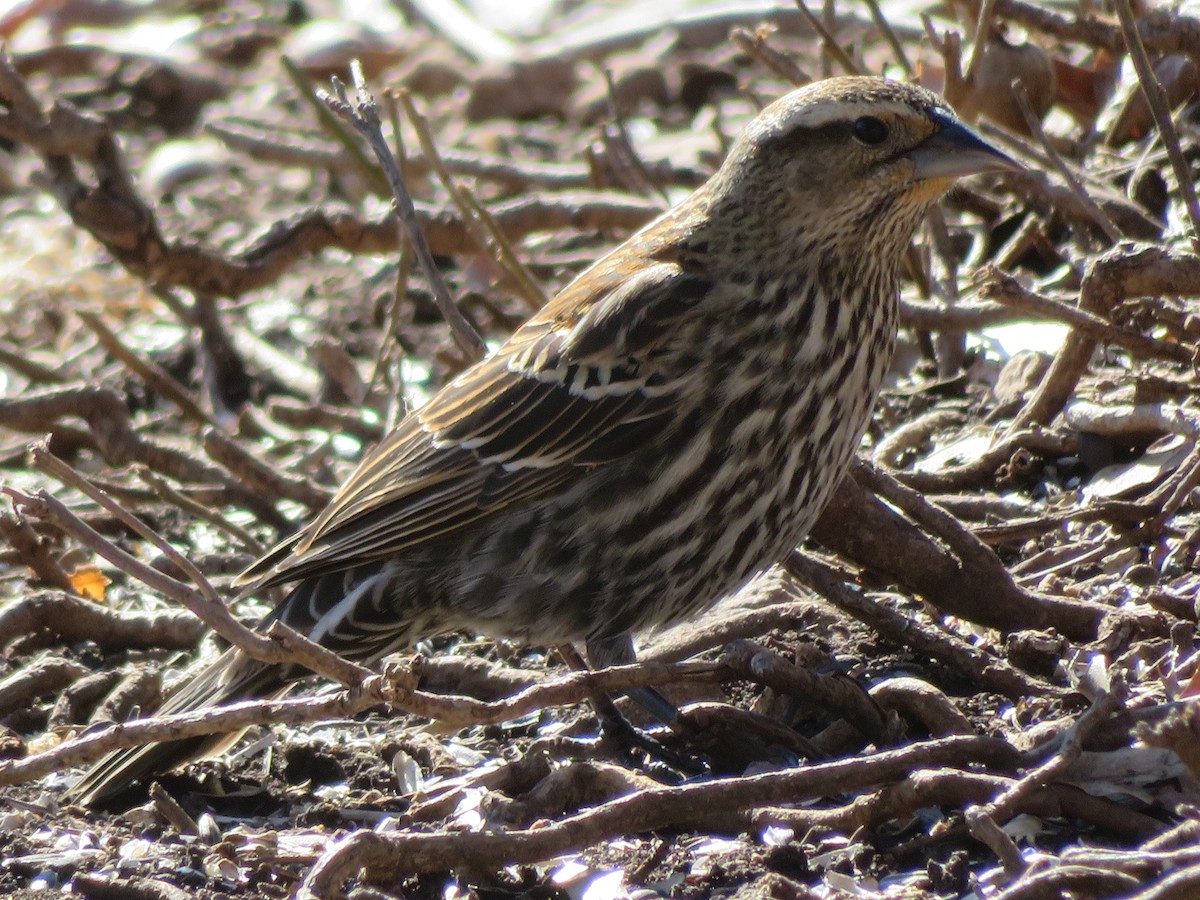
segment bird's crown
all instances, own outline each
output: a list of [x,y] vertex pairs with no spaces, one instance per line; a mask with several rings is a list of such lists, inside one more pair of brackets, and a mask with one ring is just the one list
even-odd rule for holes
[[899,121],[914,125],[925,125],[930,132],[942,121],[955,119],[954,113],[942,99],[932,92],[915,85],[872,77],[846,76],[815,82],[791,92],[768,106],[746,130],[747,139],[758,142],[852,124],[861,116],[873,116],[886,123]]

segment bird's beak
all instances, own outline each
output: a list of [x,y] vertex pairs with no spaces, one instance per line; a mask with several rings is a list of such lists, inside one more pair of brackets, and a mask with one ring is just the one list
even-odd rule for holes
[[1001,171],[1023,171],[1023,166],[987,142],[966,125],[950,117],[934,114],[942,125],[937,131],[905,155],[914,165],[913,177],[917,180],[951,179],[988,172]]

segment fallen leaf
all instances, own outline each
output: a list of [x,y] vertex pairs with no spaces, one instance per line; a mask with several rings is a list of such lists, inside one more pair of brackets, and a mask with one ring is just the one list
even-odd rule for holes
[[71,572],[69,577],[72,588],[81,596],[98,603],[103,603],[105,599],[106,589],[111,582],[96,566],[80,566]]

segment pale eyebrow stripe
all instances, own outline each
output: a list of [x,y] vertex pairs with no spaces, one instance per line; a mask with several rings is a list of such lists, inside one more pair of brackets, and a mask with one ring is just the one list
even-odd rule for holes
[[774,127],[787,130],[794,128],[817,129],[829,124],[851,120],[858,115],[872,115],[879,118],[898,117],[915,112],[912,106],[904,103],[892,101],[863,101],[854,103],[820,103],[815,106],[799,109],[793,115],[781,117],[772,123]]

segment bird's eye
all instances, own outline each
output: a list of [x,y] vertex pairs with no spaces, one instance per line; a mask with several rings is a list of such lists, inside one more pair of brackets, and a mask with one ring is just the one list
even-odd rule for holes
[[852,127],[852,132],[855,138],[867,145],[877,145],[883,142],[888,136],[888,127],[883,121],[873,116],[862,116],[855,120]]

